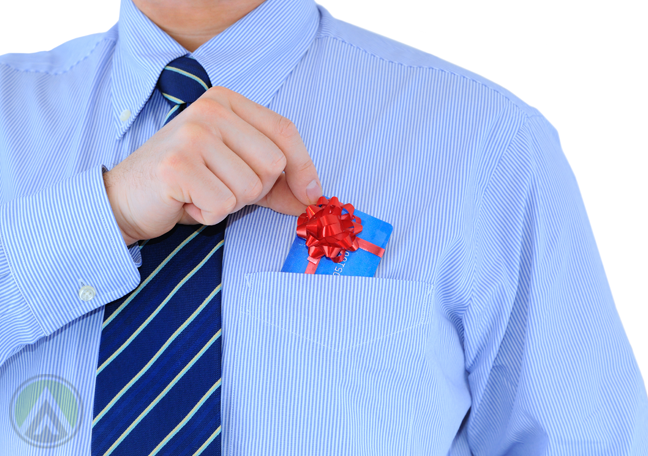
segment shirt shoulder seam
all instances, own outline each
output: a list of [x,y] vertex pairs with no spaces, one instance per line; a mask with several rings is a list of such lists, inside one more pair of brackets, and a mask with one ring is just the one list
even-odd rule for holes
[[103,37],[97,41],[93,47],[82,57],[66,69],[54,72],[34,69],[25,69],[17,68],[9,64],[4,62],[0,62],[0,66],[3,66],[17,72],[24,73],[36,73],[47,74],[56,76],[65,74],[69,72],[84,61],[93,54],[99,45],[105,41],[114,41],[107,37]]
[[[499,95],[517,108],[527,119],[538,116],[542,118],[542,114],[536,113],[530,114],[520,107],[519,103],[512,99],[507,95],[484,83],[475,79],[469,77],[465,75],[434,66],[418,65],[413,65],[385,58],[345,39],[331,34],[325,33],[316,37],[316,39],[320,39],[327,38],[339,41],[363,52],[366,54],[383,61],[409,68],[426,69],[439,71],[459,77],[480,85]],[[534,110],[536,109],[529,106],[530,109]]]
[[[524,112],[526,117],[521,118],[521,123],[499,156],[495,165],[487,180],[483,190],[479,196],[479,204],[475,212],[473,227],[475,226],[482,216],[483,202],[484,197],[489,191],[493,182],[493,177],[499,169],[505,157],[509,152],[515,140],[528,126],[531,119],[537,117],[544,117],[539,114],[530,115]],[[482,239],[479,235],[475,234],[475,242],[472,243],[471,256],[474,259],[477,250],[481,244]],[[471,280],[470,293],[468,308],[472,307],[474,302],[475,286],[474,280]],[[481,354],[483,348],[474,354],[472,362],[465,365],[466,370],[470,372],[474,366],[474,362]],[[503,340],[499,340],[495,353],[499,352]],[[493,357],[488,373],[492,368],[492,363],[495,359]],[[509,313],[507,316],[507,324],[511,317]],[[474,277],[474,270],[470,274]]]

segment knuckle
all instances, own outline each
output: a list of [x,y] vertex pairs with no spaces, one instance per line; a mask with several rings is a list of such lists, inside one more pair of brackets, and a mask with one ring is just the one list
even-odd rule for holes
[[295,167],[297,173],[300,174],[312,171],[314,171],[314,165],[310,160],[306,160],[297,164]]
[[218,223],[225,218],[226,215],[223,215],[219,213],[215,213],[211,212],[203,215],[205,225],[214,225]]
[[255,177],[253,183],[246,188],[244,194],[245,200],[249,202],[256,201],[261,197],[263,189],[263,184],[259,178]]
[[231,95],[233,92],[226,88],[221,86],[213,86],[205,93],[209,96],[203,98],[205,98],[218,103],[229,107],[230,106],[229,102]]
[[224,199],[221,207],[223,208],[224,216],[228,215],[229,214],[234,210],[237,204],[237,199],[234,194],[230,194],[229,196]]
[[203,224],[209,226],[215,225],[217,223],[216,221],[216,217],[212,214],[205,214],[204,211],[202,215],[203,217]]
[[160,161],[158,169],[158,173],[163,180],[174,180],[178,174],[182,173],[186,166],[187,162],[182,153],[175,152],[177,153],[171,153],[167,155]]
[[273,179],[280,175],[284,170],[287,164],[287,159],[283,153],[280,153],[272,160],[268,164],[266,168],[267,175],[265,176],[268,178]]
[[192,107],[195,107],[195,113],[203,120],[207,118],[213,119],[214,118],[223,118],[229,114],[228,109],[216,100],[210,98],[202,97],[192,104]]
[[205,225],[213,225],[221,221],[225,218],[236,208],[237,202],[236,196],[229,192],[220,191],[218,196],[213,199],[213,204],[208,212],[204,214]]
[[178,132],[180,144],[194,146],[194,147],[202,143],[208,135],[209,133],[207,128],[201,124],[197,122],[185,122],[180,128]]
[[230,91],[226,88],[222,86],[213,86],[207,91],[212,95],[223,95],[225,94]]
[[292,121],[285,117],[279,116],[277,123],[276,130],[279,135],[283,138],[291,140],[299,136],[298,130]]
[[191,112],[197,116],[203,116],[209,108],[210,100],[201,97],[192,103],[190,107],[187,110],[187,112]]

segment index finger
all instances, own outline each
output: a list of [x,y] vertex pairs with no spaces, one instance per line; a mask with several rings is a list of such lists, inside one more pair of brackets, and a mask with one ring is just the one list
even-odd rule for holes
[[256,103],[237,93],[222,87],[213,87],[206,92],[205,96],[213,97],[222,104],[229,107],[233,112],[246,122],[250,124],[276,144],[286,157],[286,165],[285,170],[286,178],[289,188],[298,200],[307,205],[314,204],[323,193],[318,174],[295,125],[288,119],[269,109]]

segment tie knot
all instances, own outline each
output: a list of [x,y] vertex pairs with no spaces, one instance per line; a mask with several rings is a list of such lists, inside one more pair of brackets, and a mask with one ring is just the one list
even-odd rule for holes
[[211,83],[208,75],[204,69],[197,60],[189,57],[181,57],[169,63],[163,70],[158,80],[157,87],[165,98],[173,108],[165,120],[165,124],[177,115],[181,111],[200,97],[207,89],[211,87]]

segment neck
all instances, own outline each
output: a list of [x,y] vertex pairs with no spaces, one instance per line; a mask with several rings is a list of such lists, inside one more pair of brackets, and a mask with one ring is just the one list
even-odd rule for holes
[[203,44],[230,26],[260,5],[265,0],[133,0],[134,4],[153,22],[186,49],[191,53]]

